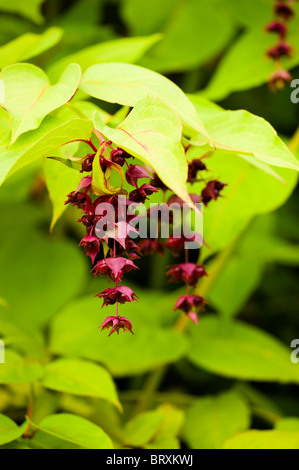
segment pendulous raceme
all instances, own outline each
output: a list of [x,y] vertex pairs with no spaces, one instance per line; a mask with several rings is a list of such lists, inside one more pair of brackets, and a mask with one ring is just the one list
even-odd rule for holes
[[[142,256],[157,253],[162,256],[167,249],[175,256],[185,252],[185,262],[172,265],[166,273],[170,282],[186,283],[186,295],[179,298],[174,306],[174,310],[182,310],[194,323],[198,323],[197,310],[203,310],[206,302],[200,295],[190,293],[190,289],[194,289],[201,278],[207,275],[204,266],[189,262],[188,257],[188,251],[185,247],[185,241],[197,241],[196,235],[178,237],[171,234],[166,241],[160,239],[159,229],[155,238],[145,238],[136,243],[130,238],[130,234],[138,232],[130,223],[138,218],[124,209],[130,206],[145,202],[154,192],[163,191],[163,201],[170,191],[156,173],[149,174],[148,170],[141,165],[129,163],[134,157],[120,147],[114,148],[112,143],[102,140],[100,148],[97,152],[88,154],[80,160],[81,172],[89,174],[82,178],[77,189],[69,194],[66,204],[72,204],[82,211],[82,217],[77,221],[86,227],[86,234],[78,245],[83,247],[87,256],[89,256],[93,265],[91,272],[96,276],[106,276],[110,282],[114,283],[114,287],[106,289],[96,295],[103,303],[102,307],[115,305],[116,310],[114,316],[108,316],[99,327],[103,330],[110,329],[109,336],[115,332],[119,333],[120,329],[134,334],[131,322],[128,318],[119,315],[119,305],[138,300],[137,296],[130,287],[122,284],[124,275],[133,270],[139,269],[135,262]],[[199,177],[207,168],[202,159],[195,159],[188,163],[188,182],[192,184],[197,181],[203,181],[205,186],[200,195],[189,194],[193,202],[202,202],[205,206],[221,197],[221,192],[226,185],[220,181],[214,180],[207,182],[205,178]],[[125,179],[132,188],[128,193],[122,186],[111,195],[108,183],[112,169],[119,173],[124,172]],[[97,190],[93,185],[93,170],[97,159],[106,182],[107,194],[102,189],[100,197]],[[180,207],[184,202],[171,192],[167,203],[178,202]],[[97,230],[98,223],[102,223],[104,231],[101,236]],[[103,203],[106,208],[105,213],[98,210]],[[118,196],[122,195],[122,205],[119,206]],[[150,217],[151,212],[150,208],[146,213],[145,217]],[[169,223],[173,225],[173,220],[169,216]]]

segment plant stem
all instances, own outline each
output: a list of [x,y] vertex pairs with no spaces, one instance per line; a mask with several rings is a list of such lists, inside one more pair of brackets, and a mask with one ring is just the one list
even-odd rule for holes
[[[27,415],[30,420],[32,419],[33,414],[33,410],[34,394],[33,387],[34,386],[30,385],[29,392],[29,398],[28,402]],[[27,427],[23,435],[24,438],[30,439],[31,436],[30,431],[31,427],[31,423],[29,422]]]

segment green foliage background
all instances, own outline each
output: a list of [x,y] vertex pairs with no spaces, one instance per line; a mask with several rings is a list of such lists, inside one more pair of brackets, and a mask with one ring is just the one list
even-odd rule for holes
[[[18,103],[14,109],[13,151],[0,164],[1,182],[9,172],[13,175],[0,186],[0,336],[6,344],[6,363],[0,365],[0,445],[6,448],[165,448],[299,448],[299,365],[291,363],[291,341],[299,335],[298,271],[299,259],[298,202],[296,159],[281,165],[271,159],[273,145],[287,161],[288,154],[263,122],[245,112],[227,113],[222,109],[243,109],[267,119],[296,155],[298,143],[294,136],[298,123],[299,107],[290,101],[291,87],[272,95],[265,83],[274,66],[265,58],[264,50],[274,42],[274,37],[263,32],[263,26],[272,19],[272,0],[200,0],[33,0],[29,2],[0,0],[0,68],[20,62],[37,65],[47,73],[36,76],[37,86],[59,83],[63,100],[55,100],[49,91],[46,113],[41,112],[39,122],[22,120],[22,92],[17,88],[18,72],[11,93]],[[173,328],[178,316],[171,311],[178,293],[166,282],[165,271],[171,257],[144,259],[140,262],[141,274],[128,276],[129,283],[140,297],[139,303],[122,306],[122,314],[133,320],[135,336],[121,335],[108,338],[98,331],[103,315],[94,296],[107,282],[92,277],[87,259],[77,246],[83,232],[76,222],[78,215],[74,209],[63,210],[64,197],[77,185],[73,170],[54,160],[35,160],[34,148],[27,152],[27,167],[19,158],[26,136],[20,135],[38,127],[41,137],[57,117],[78,118],[71,108],[61,106],[71,97],[79,82],[74,68],[60,78],[65,69],[73,63],[79,64],[83,72],[102,62],[138,64],[165,75],[179,85],[190,98],[207,130],[221,142],[248,150],[244,158],[219,147],[207,165],[211,173],[228,183],[224,198],[211,205],[204,215],[204,234],[213,251],[202,250],[201,257],[207,261],[210,275],[199,287],[210,302],[197,327],[191,325],[184,332]],[[74,102],[78,110],[89,117],[98,109],[99,121],[119,123],[126,117],[126,109],[104,102],[96,89],[91,91],[84,77]],[[296,79],[299,71],[299,9],[296,4],[297,15],[291,23],[290,41],[294,47],[294,56],[284,62]],[[127,69],[108,65],[100,71],[115,81]],[[4,112],[0,110],[0,144],[7,128]],[[68,144],[67,151],[82,156],[82,146]],[[194,145],[186,155],[191,158],[201,154],[201,148]],[[65,148],[50,153],[58,158],[65,157]],[[260,143],[267,134],[272,145]],[[86,101],[86,92],[99,99]],[[259,151],[268,158],[253,159]],[[115,129],[110,130],[116,142],[119,137]],[[122,97],[118,103],[133,106]],[[86,131],[78,121],[78,133]],[[75,131],[65,126],[64,135]]]

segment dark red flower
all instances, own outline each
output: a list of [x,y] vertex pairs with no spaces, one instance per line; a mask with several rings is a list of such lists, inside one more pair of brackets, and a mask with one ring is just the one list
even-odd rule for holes
[[108,316],[103,323],[99,328],[101,328],[101,330],[112,328],[108,336],[108,337],[116,331],[118,335],[119,334],[119,330],[122,328],[124,332],[128,331],[133,334],[134,334],[132,330],[132,324],[129,319],[125,317],[113,316]]
[[[171,195],[167,202],[168,205],[170,205],[174,203],[178,203],[182,208],[184,203],[185,205],[185,202],[178,196],[174,194],[172,195]],[[195,194],[189,193],[189,196],[191,200],[194,204],[199,203],[201,202],[201,198],[199,195]]]
[[220,191],[226,186],[226,184],[220,181],[215,180],[211,180],[204,189],[201,194],[201,198],[202,202],[206,205],[213,199],[213,200],[217,200],[220,195]]
[[265,28],[266,32],[271,32],[276,33],[280,35],[281,39],[284,39],[286,35],[287,31],[287,26],[284,24],[278,21],[273,21],[269,23],[268,24]]
[[74,191],[67,195],[68,198],[65,202],[65,204],[69,204],[70,203],[74,205],[74,206],[78,206],[79,208],[83,209],[87,206],[85,205],[91,204],[91,198],[85,193],[81,193],[77,191]]
[[103,306],[113,305],[117,302],[121,303],[122,304],[126,302],[130,302],[134,301],[138,298],[129,287],[125,286],[118,286],[114,288],[109,288],[96,295],[97,297],[102,298],[103,298]]
[[86,235],[81,241],[79,245],[79,246],[83,246],[86,253],[91,259],[93,264],[94,262],[96,257],[100,250],[100,242],[98,238],[94,236]]
[[112,150],[110,155],[111,161],[121,166],[123,166],[126,158],[132,158],[132,155],[131,155],[122,149],[118,147],[117,149]]
[[200,159],[193,159],[188,165],[188,182],[192,182],[196,181],[197,177],[197,173],[200,171],[206,170],[206,166],[204,162]]
[[154,179],[148,173],[145,168],[140,165],[133,165],[131,164],[126,172],[126,179],[129,184],[133,186],[137,186],[137,180],[141,178],[147,178]]
[[185,243],[188,242],[196,242],[196,240],[199,244],[202,240],[202,237],[198,234],[197,234],[190,235],[190,238],[184,236],[180,237],[172,237],[174,236],[169,237],[169,238],[166,243],[166,247],[175,254],[181,252],[184,248]]
[[268,81],[270,89],[274,91],[277,89],[283,89],[285,85],[285,83],[291,82],[292,80],[292,75],[287,71],[283,69],[276,69],[270,76]]
[[93,161],[96,154],[87,154],[87,155],[83,161],[81,167],[82,165],[82,169],[81,172],[91,172],[93,167]]
[[282,41],[280,41],[279,44],[267,50],[267,56],[275,60],[276,60],[284,56],[290,57],[292,51],[292,47],[288,44]]
[[145,240],[141,240],[138,244],[139,248],[141,249],[143,254],[147,256],[156,253],[158,253],[161,257],[164,253],[164,245],[160,242],[158,240],[144,239]]
[[278,2],[276,2],[274,7],[275,11],[276,14],[282,18],[287,21],[294,15],[294,12],[292,8],[284,2],[282,1]]
[[185,313],[189,313],[193,308],[198,309],[203,309],[203,308],[206,303],[206,301],[201,296],[197,295],[188,295],[184,296],[181,296],[177,301],[175,305],[174,310],[179,310],[177,309],[184,311]]
[[144,203],[148,196],[152,195],[153,193],[158,191],[156,188],[148,184],[143,184],[141,187],[134,190],[129,194],[129,198],[132,202],[143,203]]
[[158,189],[162,189],[160,190],[166,191],[168,188],[163,182],[160,178],[156,173],[155,173],[154,172],[153,179],[151,182],[152,186],[156,187]]
[[172,266],[170,270],[166,273],[170,278],[170,282],[184,282],[191,286],[195,286],[200,278],[207,275],[206,271],[202,265],[198,265],[194,263],[183,263]]
[[138,269],[132,261],[122,257],[116,258],[107,258],[100,261],[95,265],[92,271],[94,271],[96,275],[108,275],[113,281],[119,282],[124,274],[125,273],[130,271],[133,269]]

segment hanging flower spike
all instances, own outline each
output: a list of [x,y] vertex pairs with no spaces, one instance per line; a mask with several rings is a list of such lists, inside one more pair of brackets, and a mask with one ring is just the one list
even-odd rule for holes
[[189,313],[193,308],[197,309],[198,308],[203,310],[206,303],[206,301],[201,296],[197,295],[184,295],[186,296],[181,296],[177,301],[175,305],[174,310],[181,310],[185,312],[185,313]]
[[96,297],[103,298],[103,306],[113,305],[117,302],[123,304],[126,302],[132,302],[136,300],[138,298],[130,288],[126,286],[118,286],[114,288],[109,288],[103,291],[96,295]]
[[86,235],[81,241],[79,245],[79,246],[83,246],[86,253],[91,259],[92,263],[94,264],[96,256],[97,256],[100,250],[100,242],[98,238],[94,236]]
[[133,186],[137,187],[137,183],[138,179],[144,178],[153,179],[153,177],[149,175],[145,168],[140,165],[133,165],[131,164],[127,170],[126,173],[126,179],[129,184]]
[[220,195],[220,191],[227,185],[225,183],[215,180],[211,180],[204,189],[201,194],[202,200],[202,201],[206,206],[213,198],[213,200],[217,200]]
[[170,282],[184,282],[191,286],[195,286],[200,278],[207,275],[206,271],[202,265],[198,265],[194,263],[183,263],[181,264],[173,265],[165,275],[170,276]]
[[113,281],[120,282],[122,277],[125,273],[129,272],[133,269],[139,269],[132,261],[122,257],[116,258],[107,258],[100,261],[96,264],[92,270],[96,276],[99,275],[106,275],[110,277]]
[[122,328],[124,332],[128,331],[134,335],[133,331],[132,330],[132,324],[129,319],[125,318],[127,317],[110,316],[105,319],[103,323],[99,328],[101,328],[101,330],[112,328],[108,336],[108,337],[116,331],[118,335],[119,334],[119,330]]

